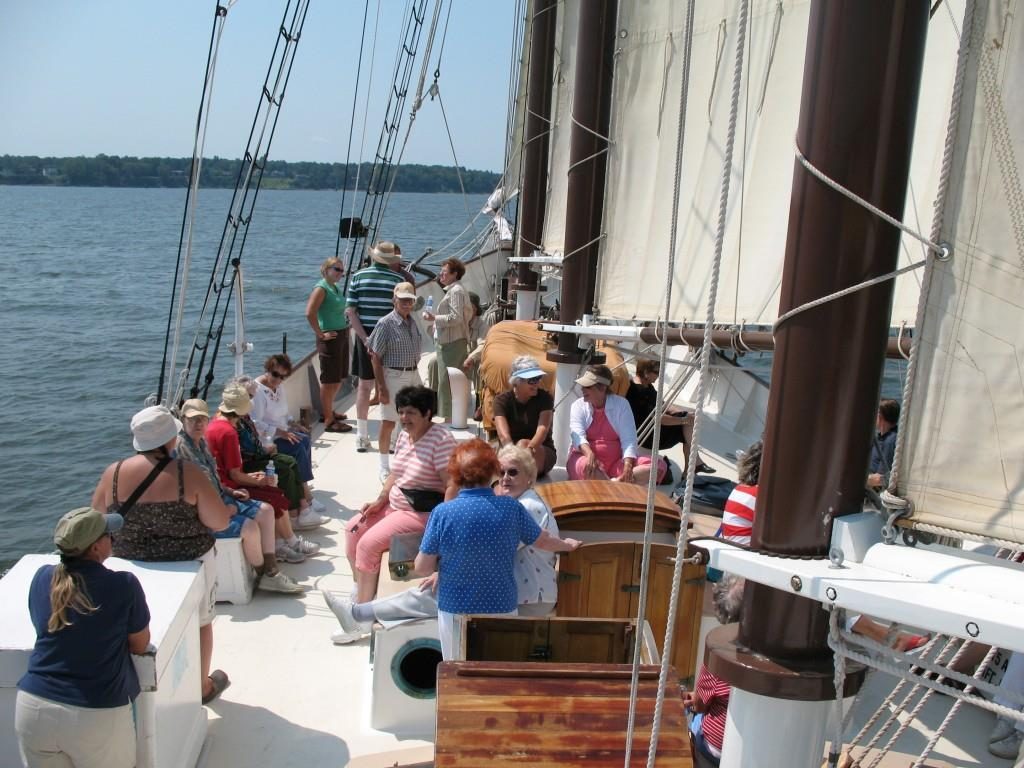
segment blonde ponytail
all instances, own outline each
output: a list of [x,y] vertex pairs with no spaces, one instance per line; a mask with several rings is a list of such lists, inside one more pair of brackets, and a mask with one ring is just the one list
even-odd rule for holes
[[83,614],[95,612],[97,608],[92,603],[85,589],[81,575],[69,570],[64,563],[60,561],[54,569],[51,581],[50,590],[51,613],[47,626],[48,632],[55,633],[71,625],[71,620],[67,617],[68,608]]

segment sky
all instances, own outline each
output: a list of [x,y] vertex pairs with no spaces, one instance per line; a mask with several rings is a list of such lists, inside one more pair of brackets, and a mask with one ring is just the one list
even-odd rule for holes
[[[0,154],[49,156],[108,155],[190,157],[216,3],[210,0],[0,0]],[[340,162],[346,158],[365,2],[358,0],[311,0],[270,153],[270,160]],[[440,91],[460,166],[500,172],[503,159],[515,6],[514,0],[449,0],[453,3],[441,64]],[[204,155],[237,158],[243,154],[287,0],[238,0],[230,8],[221,41]],[[371,161],[378,140],[408,0],[371,0],[351,158]],[[449,165],[454,163],[438,101],[426,101],[418,113],[402,162]],[[441,35],[439,28],[426,83],[431,83]],[[379,9],[376,44],[372,46],[374,22]],[[412,83],[413,91],[421,67],[417,60]],[[364,114],[368,118],[360,152]],[[427,28],[435,3],[429,1]],[[366,88],[372,60],[372,83]],[[369,89],[370,108],[364,104]]]

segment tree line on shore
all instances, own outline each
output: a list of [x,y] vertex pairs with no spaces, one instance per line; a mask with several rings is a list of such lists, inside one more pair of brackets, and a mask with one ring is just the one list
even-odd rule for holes
[[[94,157],[74,157],[0,156],[0,184],[109,187],[186,187],[189,180],[192,158],[126,157],[99,154]],[[333,190],[345,188],[365,190],[372,177],[372,164],[317,163],[270,160],[266,165],[262,182],[263,188],[280,189]],[[394,178],[394,192],[460,192],[459,175],[454,166],[402,165]],[[241,160],[216,157],[203,159],[199,186],[209,188],[234,188],[241,166]],[[499,184],[499,173],[459,168],[466,193],[487,195]],[[375,187],[383,188],[382,180],[374,180]]]

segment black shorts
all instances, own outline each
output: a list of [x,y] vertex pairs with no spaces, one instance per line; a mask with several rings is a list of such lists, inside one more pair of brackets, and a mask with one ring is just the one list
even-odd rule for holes
[[348,342],[349,330],[345,328],[337,331],[335,338],[327,340],[317,339],[317,349],[320,365],[320,383],[325,384],[339,384],[348,376]]
[[356,376],[361,380],[374,380],[375,378],[371,361],[370,355],[364,343],[359,337],[355,337],[353,341],[353,346],[351,370],[352,375]]

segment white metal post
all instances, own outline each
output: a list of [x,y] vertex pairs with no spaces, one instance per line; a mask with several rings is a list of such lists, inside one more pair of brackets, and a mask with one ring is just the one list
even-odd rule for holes
[[823,760],[826,728],[832,703],[783,700],[758,695],[734,687],[730,695],[723,751],[720,768],[818,768]]
[[577,368],[576,364],[564,363],[558,363],[556,368],[555,391],[555,402],[557,406],[554,410],[553,423],[553,437],[557,452],[557,462],[558,466],[564,466],[569,454],[571,446],[569,422],[569,412],[574,393]]

